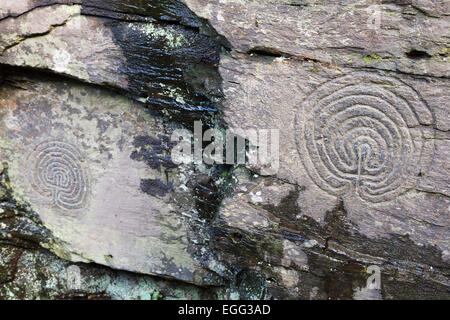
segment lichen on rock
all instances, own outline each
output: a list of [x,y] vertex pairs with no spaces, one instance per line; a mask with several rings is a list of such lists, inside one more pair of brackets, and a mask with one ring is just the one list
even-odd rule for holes
[[[0,299],[448,299],[449,282],[449,121],[448,4],[444,1],[385,1],[381,3],[341,1],[166,0],[160,1],[115,0],[46,0],[18,1],[0,0]],[[170,153],[177,142],[170,139],[175,130],[192,130],[196,120],[214,128],[240,135],[243,129],[274,129],[279,131],[279,170],[269,175],[248,161],[243,164],[174,164]],[[367,279],[377,273],[376,288]]]

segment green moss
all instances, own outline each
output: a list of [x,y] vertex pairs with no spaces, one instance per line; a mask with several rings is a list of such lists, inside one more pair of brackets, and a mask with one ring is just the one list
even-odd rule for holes
[[377,63],[383,60],[383,57],[377,55],[373,53],[368,55],[364,57],[363,56],[363,61],[367,64],[371,64],[375,62]]
[[159,291],[153,291],[150,296],[151,298],[151,300],[160,300],[164,297],[163,296]]

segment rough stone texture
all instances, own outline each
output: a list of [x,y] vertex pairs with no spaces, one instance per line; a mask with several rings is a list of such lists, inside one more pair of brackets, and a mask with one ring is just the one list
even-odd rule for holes
[[[97,262],[114,268],[143,273],[163,275],[198,284],[218,284],[215,275],[203,269],[191,252],[196,251],[188,235],[191,216],[195,210],[195,203],[186,184],[193,174],[188,172],[190,168],[177,167],[170,161],[170,124],[166,126],[159,120],[154,118],[141,106],[123,97],[86,86],[68,82],[7,78],[0,99],[2,106],[0,139],[2,162],[8,164],[9,187],[13,190],[15,199],[28,204],[31,211],[35,212],[46,228],[51,231],[59,244],[48,246],[60,256],[73,261]],[[20,82],[20,88],[10,88],[9,83],[13,84]]]
[[[449,299],[449,132],[449,1],[408,0],[404,1],[189,0],[179,1],[89,0],[79,1],[48,0],[0,1],[0,298],[139,298],[344,299]],[[174,166],[169,156],[171,131],[178,128],[191,128],[196,118],[226,128],[280,129],[280,168],[273,176],[262,172],[259,166]],[[82,269],[83,281],[80,292],[67,289],[67,267],[74,262]],[[366,285],[371,265],[381,269],[381,289],[371,289]],[[174,283],[143,274],[183,281]]]
[[[123,90],[135,100],[175,110],[184,109],[193,111],[204,110],[215,110],[214,104],[220,95],[218,88],[218,79],[214,69],[218,61],[217,48],[212,41],[194,29],[198,27],[195,19],[186,7],[175,1],[162,2],[158,5],[146,7],[143,1],[115,1],[110,2],[102,1],[85,1],[81,4],[63,5],[64,1],[35,1],[33,8],[16,17],[12,14],[0,22],[0,48],[1,52],[0,63],[16,66],[27,67],[49,70],[91,83],[103,85]],[[174,24],[167,12],[175,3],[184,10],[175,11],[179,16],[172,17],[181,24]],[[142,16],[151,15],[147,19],[134,17],[134,12],[139,12]],[[162,25],[157,19],[169,24]],[[123,14],[114,15],[115,10]]]
[[[226,36],[235,50],[240,52],[263,51],[330,64],[360,68],[369,65],[374,68],[439,77],[448,77],[450,69],[446,62],[449,36],[448,19],[450,12],[449,2],[443,0],[431,1],[325,1],[312,0],[300,1],[229,1],[185,0],[189,7],[200,16],[209,20],[218,33]],[[370,3],[382,3],[380,27],[372,28]],[[418,59],[410,58],[416,56],[418,51]]]
[[[210,299],[216,297],[216,293],[211,290],[207,290],[180,282],[168,281],[158,278],[121,271],[117,271],[96,265],[88,265],[80,263],[76,265],[80,271],[80,287],[71,287],[67,271],[73,268],[74,264],[56,257],[48,252],[37,249],[24,249],[6,245],[2,245],[0,249],[0,295],[2,299],[70,299],[97,300],[124,299],[147,300],[170,299]],[[3,273],[5,269],[7,273]]]
[[[265,296],[289,299],[341,299],[374,298],[379,299],[444,298],[448,297],[448,262],[443,261],[442,252],[437,245],[446,236],[445,231],[438,235],[436,243],[425,245],[414,243],[408,235],[391,233],[378,237],[364,234],[350,218],[343,202],[339,202],[327,212],[322,220],[316,219],[303,213],[301,199],[306,187],[288,183],[273,177],[267,178],[240,170],[235,173],[239,185],[233,197],[224,201],[214,225],[214,234],[213,241],[219,260],[230,263],[239,270],[246,269],[254,270],[262,279],[267,279]],[[381,290],[366,289],[367,269],[371,264],[381,268]]]
[[[373,12],[369,2],[337,1],[216,1],[186,0],[187,5],[198,15],[210,21],[215,30],[229,40],[231,53],[221,56],[220,68],[225,96],[223,110],[226,123],[232,128],[280,130],[280,168],[275,176],[257,178],[248,186],[248,177],[240,177],[233,198],[223,202],[215,223],[215,247],[223,259],[259,272],[270,281],[267,288],[273,295],[292,298],[448,298],[449,242],[450,238],[448,160],[448,129],[450,122],[448,107],[449,77],[448,50],[449,30],[448,1],[385,1],[377,6],[381,15],[380,26],[375,28],[369,24]],[[378,292],[364,289],[366,267],[377,264],[382,270],[382,289]],[[260,167],[249,166],[250,171],[259,172]],[[424,286],[411,285],[416,280]]]
[[[341,198],[350,219],[364,233],[376,237],[391,233],[408,234],[419,244],[438,244],[448,260],[448,181],[433,180],[434,172],[441,170],[441,161],[432,162],[434,155],[440,151],[447,154],[440,142],[436,151],[434,145],[437,140],[433,128],[433,116],[429,108],[409,85],[384,74],[369,72],[356,73],[331,70],[312,72],[309,65],[305,66],[293,61],[262,61],[256,58],[243,58],[239,60],[223,57],[222,62],[222,74],[227,82],[223,89],[227,97],[225,113],[227,121],[233,127],[280,128],[280,168],[277,177],[303,188],[298,203],[302,213],[322,222],[327,211],[332,210]],[[426,81],[412,79],[402,76],[432,105],[427,92],[432,90]],[[364,158],[364,145],[373,152]],[[246,72],[232,70],[242,70],[244,65]],[[418,228],[417,222],[424,223]]]

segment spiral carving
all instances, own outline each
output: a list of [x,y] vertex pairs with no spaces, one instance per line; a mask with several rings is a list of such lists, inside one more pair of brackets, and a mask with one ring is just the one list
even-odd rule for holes
[[381,202],[390,200],[414,188],[430,164],[431,158],[423,155],[433,151],[433,147],[425,142],[422,124],[431,124],[433,120],[431,112],[423,101],[411,87],[396,79],[371,73],[359,72],[335,79],[322,85],[304,102],[297,115],[296,122],[296,132],[298,148],[303,164],[312,180],[323,190],[335,196],[342,196],[355,191],[362,199],[372,202]]
[[32,187],[42,196],[46,198],[61,209],[68,210],[80,209],[85,206],[89,188],[87,171],[83,165],[84,160],[77,148],[70,144],[59,141],[51,141],[39,144],[29,156],[29,177]]

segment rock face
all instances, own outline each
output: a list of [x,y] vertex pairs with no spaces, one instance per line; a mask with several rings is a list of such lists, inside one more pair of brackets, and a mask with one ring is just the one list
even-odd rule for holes
[[[56,257],[48,252],[44,252],[38,248],[26,249],[15,246],[2,245],[0,252],[0,271],[2,275],[0,279],[0,292],[2,299],[81,299],[98,300],[121,299],[153,300],[164,299],[211,299],[217,296],[217,290],[212,289],[208,290],[181,282],[167,281],[160,278],[109,269],[98,265],[88,265],[74,264],[70,262]],[[75,275],[73,284],[67,281],[71,278],[71,274]]]
[[[281,296],[308,298],[381,298],[444,297],[448,294],[449,233],[448,162],[448,94],[449,82],[448,47],[449,5],[439,1],[372,3],[301,1],[297,3],[282,1],[214,1],[186,0],[187,4],[195,13],[211,22],[216,31],[229,40],[231,53],[221,56],[220,69],[225,97],[223,109],[225,121],[232,128],[280,129],[279,169],[276,175],[251,179],[245,174],[239,178],[236,195],[222,204],[216,224],[223,234],[215,243],[225,261],[231,259],[241,265],[250,265],[268,278],[277,279],[269,286]],[[375,295],[364,292],[364,273],[371,264],[382,269],[382,287]],[[425,292],[405,284],[399,285],[399,273],[404,280],[426,282],[430,290]],[[258,168],[249,166],[251,170],[259,173]]]
[[[112,2],[96,2],[32,1],[24,3],[5,1],[2,6],[0,63],[2,67],[0,150],[2,180],[1,238],[8,244],[34,248],[36,243],[69,261],[100,264],[116,269],[180,280],[201,286],[222,284],[225,270],[215,259],[207,244],[209,236],[206,223],[197,207],[203,196],[194,197],[198,189],[209,183],[208,170],[190,165],[178,166],[171,161],[170,153],[175,143],[171,141],[171,132],[184,127],[179,123],[204,116],[195,112],[214,110],[220,91],[217,72],[218,46],[199,32],[198,22],[187,7],[176,1],[154,6],[121,1]],[[48,292],[34,292],[19,281],[18,286],[5,289],[4,296],[9,297],[32,296],[48,297]],[[178,122],[170,121],[184,110],[188,110]],[[55,268],[60,268],[62,262],[55,260]],[[93,292],[87,285],[84,292]],[[63,296],[61,292],[52,296]]]
[[[386,1],[382,3],[341,1],[206,1],[202,0],[166,1],[96,0],[74,1],[0,1],[0,298],[156,298],[165,297],[271,299],[355,299],[448,298],[449,288],[449,126],[449,4],[443,1]],[[240,134],[243,129],[276,129],[280,136],[276,170],[270,174],[249,162],[246,166],[175,164],[169,155],[176,142],[170,139],[175,129],[192,129],[195,119]],[[73,292],[66,280],[69,260],[91,278]],[[48,286],[41,290],[24,277],[46,279]],[[52,265],[52,272],[42,273],[40,260]],[[131,278],[143,285],[133,291],[128,290]],[[169,278],[187,283],[174,285],[154,277]],[[108,284],[120,278],[122,288]],[[101,266],[133,272],[124,274]]]
[[116,268],[143,273],[170,276],[193,283],[214,283],[190,254],[188,213],[195,208],[195,201],[183,189],[189,178],[189,168],[175,167],[170,160],[170,133],[158,119],[152,118],[142,107],[126,98],[76,83],[17,78],[13,81],[21,81],[20,89],[13,89],[5,85],[5,91],[0,94],[3,105],[1,118],[2,123],[1,144],[2,160],[8,164],[8,174],[10,185],[16,198],[28,204],[33,212],[37,213],[43,223],[61,243],[49,245],[61,256],[73,261],[93,261]]

